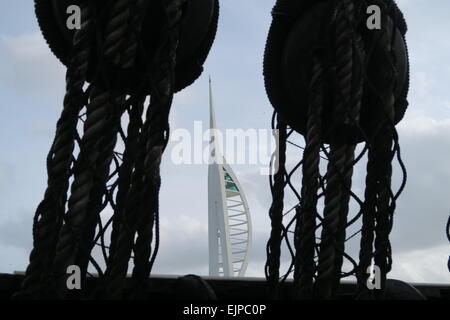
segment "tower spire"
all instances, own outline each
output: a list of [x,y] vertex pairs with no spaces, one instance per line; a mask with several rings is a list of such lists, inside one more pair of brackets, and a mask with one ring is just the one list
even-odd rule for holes
[[[209,244],[209,271],[211,276],[243,276],[247,268],[248,256],[251,240],[251,220],[248,205],[242,187],[230,166],[228,165],[220,152],[214,131],[217,130],[216,124],[211,77],[209,77],[210,128],[211,134],[210,139],[210,154],[212,158],[208,168],[208,212]],[[217,161],[218,158],[223,161]]]

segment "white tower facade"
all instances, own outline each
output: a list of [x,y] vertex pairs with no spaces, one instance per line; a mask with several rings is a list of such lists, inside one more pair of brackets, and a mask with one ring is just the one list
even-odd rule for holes
[[231,168],[226,162],[224,157],[221,153],[219,142],[217,137],[222,137],[217,132],[211,82],[210,78],[209,83],[210,109],[210,127],[211,131],[210,150],[210,162],[208,170],[208,206],[209,212],[208,217],[209,229],[209,270],[210,276],[223,276],[227,277],[244,276],[247,268],[252,235],[251,220],[248,204],[243,190],[240,184]]

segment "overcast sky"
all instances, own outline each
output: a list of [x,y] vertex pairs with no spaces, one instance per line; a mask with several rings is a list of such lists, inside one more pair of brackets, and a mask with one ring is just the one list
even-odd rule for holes
[[[413,282],[427,282],[450,283],[447,261],[450,251],[445,235],[445,224],[450,211],[450,63],[449,19],[450,4],[449,0],[398,0],[399,5],[406,17],[409,27],[407,37],[411,62],[411,78],[410,105],[405,118],[398,127],[404,160],[408,170],[408,184],[398,203],[392,235],[394,265],[390,277]],[[64,92],[64,68],[50,52],[41,36],[34,14],[32,0],[0,0],[0,7],[0,215],[0,272],[11,272],[25,269],[32,244],[31,229],[34,212],[43,195],[46,183],[45,158],[52,140],[56,121],[61,109]],[[208,74],[213,76],[218,128],[269,129],[272,109],[265,93],[262,74],[262,63],[264,46],[271,19],[270,12],[275,0],[224,0],[222,4],[218,35],[206,64],[204,73],[196,83],[176,96],[171,115],[171,129],[184,128],[192,132],[196,120],[208,125]],[[167,150],[162,168],[161,213],[161,246],[154,272],[161,274],[184,274],[193,273],[204,275],[208,274],[207,199],[207,165],[174,165],[170,159],[172,143]],[[259,175],[259,166],[233,165],[234,169],[247,195],[254,227],[253,244],[247,276],[262,276],[269,229],[268,210],[271,200],[267,177]],[[356,171],[354,179],[363,181],[364,167]],[[355,259],[357,242],[348,248]],[[298,150],[289,161],[299,160],[301,154]],[[286,207],[294,204],[293,199],[287,198]]]

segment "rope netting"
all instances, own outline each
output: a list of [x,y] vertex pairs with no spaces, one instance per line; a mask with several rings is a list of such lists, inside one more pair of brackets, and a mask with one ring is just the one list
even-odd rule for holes
[[[63,45],[56,40],[58,30],[51,29],[53,21],[50,14],[55,6],[48,1],[36,1],[36,11],[43,33],[56,55],[67,65],[66,86],[63,109],[57,124],[55,137],[47,158],[48,185],[43,199],[36,210],[33,229],[33,247],[28,268],[18,297],[52,298],[76,298],[86,294],[85,290],[69,290],[66,283],[68,266],[80,267],[83,285],[89,274],[96,273],[100,284],[92,294],[98,297],[116,298],[144,296],[148,278],[153,267],[159,244],[159,216],[160,162],[169,138],[169,114],[174,93],[188,84],[186,74],[180,77],[185,83],[180,85],[175,82],[181,28],[186,6],[186,0],[119,0],[100,3],[89,1],[78,1],[81,11],[81,28],[74,32],[67,55],[61,54]],[[201,72],[201,67],[214,37],[215,29],[213,25],[193,62],[191,83]],[[127,294],[126,279],[130,258],[133,258],[131,281],[132,294]],[[148,23],[148,14],[154,19]]]
[[[383,297],[387,275],[392,267],[392,252],[389,236],[392,229],[397,200],[406,183],[406,170],[401,158],[399,140],[395,126],[404,116],[409,82],[409,68],[405,41],[406,24],[400,11],[393,0],[354,1],[350,0],[278,0],[273,12],[274,19],[266,48],[265,65],[266,88],[275,110],[271,127],[277,130],[278,146],[270,183],[273,201],[270,209],[271,233],[267,246],[266,274],[270,297],[278,298],[278,286],[293,277],[294,298],[331,298],[336,295],[341,279],[354,276],[358,283],[358,296]],[[215,12],[204,14],[212,19],[203,33],[194,28],[186,35],[182,27],[186,14],[196,11],[198,3],[192,0],[111,0],[103,2],[77,1],[82,13],[80,29],[75,31],[68,45],[56,45],[59,35],[49,12],[58,6],[44,0],[36,0],[36,10],[43,33],[53,51],[67,66],[65,97],[54,140],[47,158],[48,185],[43,199],[36,210],[33,229],[33,247],[28,268],[18,297],[37,297],[80,298],[87,293],[83,290],[69,290],[66,283],[68,266],[80,267],[83,284],[90,273],[98,275],[98,286],[90,295],[115,299],[144,297],[159,245],[159,213],[160,165],[170,132],[169,115],[174,93],[191,83],[199,76],[215,34],[218,15],[218,0],[208,2]],[[369,5],[377,5],[382,11],[382,27],[378,30],[367,30],[366,11]],[[380,270],[382,290],[368,290],[369,270],[375,266]],[[189,64],[178,53],[194,51],[195,56]],[[348,244],[360,250],[357,259],[348,253]],[[192,43],[198,44],[196,50],[179,50]],[[133,268],[130,282],[126,281],[131,259]],[[192,41],[196,34],[202,34],[203,39]],[[400,176],[393,182],[394,167]],[[360,174],[365,165],[365,178]]]
[[[282,31],[286,32],[296,19],[294,12],[301,6],[300,2],[278,1],[273,12],[274,18],[266,49],[265,73],[267,90],[275,109],[272,128],[278,130],[278,158],[272,162],[273,174],[270,180],[273,200],[269,213],[272,223],[272,231],[267,246],[266,278],[269,284],[269,293],[274,298],[278,297],[278,286],[292,275],[294,283],[293,297],[302,299],[335,297],[341,279],[352,276],[356,277],[358,284],[357,295],[382,296],[386,278],[392,266],[392,252],[389,239],[397,200],[406,183],[406,170],[401,158],[399,140],[395,125],[402,118],[406,101],[407,84],[400,78],[396,39],[406,32],[403,17],[393,1],[322,1],[311,9],[304,0],[302,10],[303,28],[295,34],[295,26],[286,44],[296,36],[295,40],[310,46],[310,56],[297,57],[302,63],[287,66],[309,72],[298,89],[296,100],[281,97],[275,65]],[[373,33],[365,30],[365,11],[369,2],[378,4],[389,19],[383,20],[384,27]],[[376,265],[381,273],[381,290],[370,291],[366,284],[371,274],[368,270]],[[321,40],[308,40],[304,31],[314,23],[311,17],[320,20]],[[367,159],[365,182],[352,183],[355,167],[361,167]],[[359,239],[359,260],[347,253],[345,244]],[[398,186],[392,186],[393,161],[398,162],[400,177]],[[283,272],[279,270],[283,246],[290,262]],[[294,55],[297,48],[293,45],[287,49]],[[289,84],[285,85],[283,93],[289,94]],[[284,53],[284,61],[289,60],[289,51]],[[303,113],[294,115],[300,108],[304,108]],[[397,32],[397,25],[402,29],[402,33]],[[303,12],[311,10],[310,16]],[[297,98],[304,93],[306,98]],[[295,85],[300,84],[289,78]]]
[[[269,290],[272,294],[278,291],[276,287],[287,280],[294,278],[296,264],[305,259],[306,250],[301,247],[295,248],[295,242],[299,243],[300,228],[305,210],[305,206],[301,191],[301,185],[303,178],[302,168],[306,165],[303,159],[298,162],[283,162],[289,159],[301,157],[305,150],[303,137],[287,126],[279,118],[275,122],[274,129],[279,130],[280,146],[277,152],[281,153],[278,160],[273,162],[274,167],[279,166],[277,174],[271,176],[270,182],[273,199],[270,214],[272,221],[272,234],[267,249],[269,259],[266,265],[266,274],[273,287]],[[365,201],[361,186],[364,182],[359,174],[359,180],[354,189],[350,188],[349,210],[346,219],[344,230],[344,242],[352,249],[357,248],[362,240],[363,228],[366,236],[373,237],[374,231],[374,217],[364,219]],[[317,208],[314,212],[314,221],[309,222],[316,225],[310,229],[313,236],[308,248],[312,248],[309,270],[312,281],[316,280],[324,218],[321,212],[324,208],[325,192],[327,185],[327,176],[325,164],[329,162],[329,145],[322,144],[320,154],[321,167],[317,172],[317,194],[314,200],[317,204]],[[369,246],[371,253],[366,256],[361,246],[361,254],[364,258],[366,269],[357,262],[357,258],[353,257],[341,247],[339,252],[344,260],[344,268],[335,279],[354,278],[360,269],[360,276],[364,278],[359,281],[364,288],[365,282],[370,275],[367,271],[367,267],[371,265],[375,254],[373,246]],[[352,165],[363,172],[363,162],[368,158],[368,146],[358,146],[358,153]],[[406,171],[399,152],[397,159],[401,174],[401,184],[396,190],[396,195],[392,198],[397,199],[406,181]],[[274,256],[278,256],[276,269],[272,266]],[[281,264],[285,260],[290,260],[290,264]],[[280,266],[285,268],[283,272],[279,271]],[[296,252],[300,254],[296,259]],[[283,142],[283,134],[286,138]],[[278,275],[275,277],[271,272]],[[299,273],[300,268],[296,268]]]

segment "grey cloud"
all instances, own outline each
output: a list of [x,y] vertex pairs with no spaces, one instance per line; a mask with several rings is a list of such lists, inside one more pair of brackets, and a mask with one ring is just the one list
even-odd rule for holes
[[31,248],[32,242],[32,220],[31,215],[25,214],[19,214],[15,217],[4,220],[0,223],[0,245],[10,246],[18,248],[27,250]]

